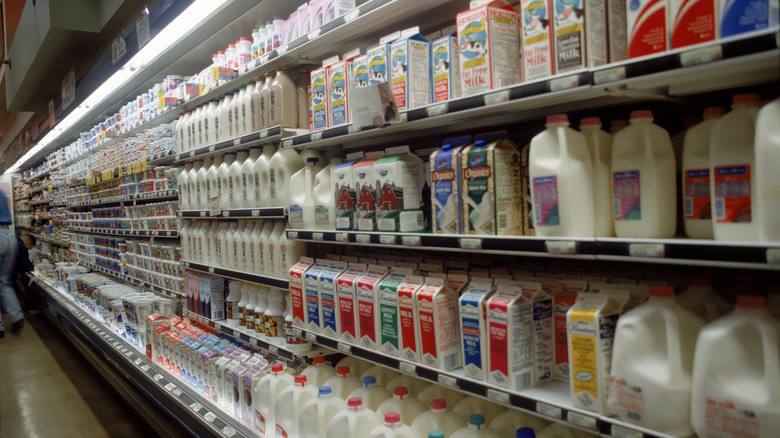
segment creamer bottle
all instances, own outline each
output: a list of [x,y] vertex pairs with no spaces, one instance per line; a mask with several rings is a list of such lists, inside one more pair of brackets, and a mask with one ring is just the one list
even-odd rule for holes
[[265,436],[275,436],[276,427],[275,412],[275,407],[279,394],[286,388],[293,385],[293,376],[284,371],[284,365],[280,364],[276,364],[271,367],[271,373],[262,378],[255,387],[252,392],[253,405],[254,411],[254,430],[258,431]]
[[317,390],[313,385],[307,384],[305,375],[298,375],[294,377],[294,384],[284,389],[278,396],[275,409],[276,429],[277,436],[295,438],[304,436],[299,433],[300,415],[305,404],[311,400],[316,398],[318,394]]
[[652,123],[654,115],[646,109],[632,112],[629,126],[618,132],[613,139],[611,164],[612,168],[612,190],[614,226],[617,237],[658,238],[668,238],[674,235],[676,227],[676,194],[674,153],[668,131]]
[[219,267],[225,266],[227,253],[227,234],[231,224],[229,221],[219,221],[219,227],[216,235],[215,244],[214,259],[210,261],[210,264]]
[[236,158],[231,164],[228,170],[229,183],[228,188],[228,201],[226,205],[228,209],[238,209],[245,205],[243,202],[243,165],[248,156],[248,150],[242,149],[237,151]]
[[263,183],[267,188],[269,195],[268,207],[280,207],[289,206],[289,185],[291,176],[303,167],[304,163],[299,154],[294,149],[278,149],[271,159],[267,179],[264,174]]
[[416,438],[417,436],[416,432],[408,426],[402,423],[400,415],[396,412],[390,412],[383,415],[384,419],[384,423],[372,429],[367,438]]
[[270,106],[271,110],[270,121],[271,126],[279,125],[286,128],[297,128],[298,124],[298,110],[297,106],[298,102],[296,87],[289,75],[286,67],[278,67],[270,92]]
[[255,334],[262,339],[266,339],[266,321],[265,316],[268,306],[268,296],[270,292],[270,288],[262,285],[257,285],[257,303],[254,310],[256,323],[255,324]]
[[277,288],[271,288],[268,297],[268,306],[265,313],[266,333],[266,338],[269,343],[281,346],[284,342],[283,329],[283,317],[285,302],[284,291]]
[[703,239],[713,239],[713,226],[710,187],[710,152],[711,132],[717,118],[725,113],[725,109],[721,107],[709,107],[704,110],[703,121],[685,131],[682,154],[682,183],[683,213],[685,233],[689,237]]
[[190,122],[193,127],[192,134],[193,132],[193,142],[192,140],[193,149],[197,149],[204,145],[203,138],[203,131],[202,120],[203,106],[199,104],[195,109],[191,118]]
[[614,237],[614,230],[612,217],[611,176],[611,161],[612,135],[601,129],[602,125],[601,120],[596,117],[588,117],[580,120],[580,131],[585,138],[592,162],[594,195],[595,225],[595,237]]
[[190,209],[189,187],[187,179],[192,169],[193,165],[193,161],[186,161],[184,169],[180,172],[177,178],[177,185],[179,192],[179,205],[180,209],[185,210]]
[[231,109],[233,98],[233,93],[225,93],[218,109],[219,119],[219,132],[220,141],[224,141],[233,138],[232,131],[232,122],[233,116]]
[[753,196],[756,192],[755,177],[755,150],[754,146],[755,130],[759,105],[758,94],[743,94],[734,96],[731,111],[718,119],[712,127],[710,148],[711,174],[710,182],[713,207],[713,227],[715,239],[723,241],[756,241],[758,237],[758,227],[752,217]]
[[450,436],[458,429],[466,426],[466,422],[456,414],[447,410],[447,402],[443,399],[434,399],[431,403],[431,409],[419,415],[412,423],[412,427],[419,435],[424,436],[433,430],[440,430],[444,432],[445,436]]
[[230,184],[231,180],[229,171],[236,158],[236,152],[227,152],[224,156],[224,160],[217,170],[217,182],[218,180],[217,189],[218,191],[216,195],[218,197],[220,209],[229,209],[233,207],[230,201]]
[[498,432],[487,426],[484,415],[479,414],[471,414],[469,418],[467,426],[459,429],[452,434],[450,438],[500,438]]
[[285,225],[284,221],[280,219],[275,221],[275,225],[273,231],[269,237],[268,244],[268,248],[269,260],[266,260],[267,275],[273,277],[280,278],[280,240],[285,231]]
[[335,230],[335,212],[336,208],[335,201],[335,193],[332,189],[332,179],[333,167],[343,162],[343,156],[338,154],[332,157],[329,164],[317,173],[314,182],[314,188],[313,192],[315,216],[315,224],[314,228],[320,230]]
[[318,394],[316,398],[309,401],[304,405],[300,415],[300,425],[299,432],[301,437],[325,438],[327,426],[334,417],[340,412],[346,408],[346,402],[334,394],[329,386],[324,385],[319,387]]
[[273,81],[273,72],[265,73],[265,81],[261,90],[260,97],[260,106],[262,115],[263,125],[263,129],[266,129],[272,127],[271,120],[271,101],[270,96],[271,92],[271,88]]
[[691,404],[691,423],[697,435],[712,437],[731,436],[765,438],[775,437],[780,429],[780,322],[768,316],[764,297],[756,295],[739,295],[733,312],[706,325],[700,332],[696,344],[694,359]]
[[698,333],[705,323],[703,319],[675,303],[674,289],[670,286],[651,286],[650,298],[647,302],[623,314],[618,320],[615,332],[611,372],[608,381],[608,408],[610,413],[618,415],[623,421],[665,434],[676,436],[690,436],[693,431],[690,425],[690,413],[691,373],[693,369],[693,353]]
[[261,110],[261,92],[264,85],[264,79],[261,77],[255,77],[255,84],[251,96],[252,116],[253,114],[252,125],[252,131],[255,132],[264,129]]
[[704,319],[705,321],[710,322],[732,311],[734,306],[727,300],[714,293],[711,280],[708,278],[694,277],[689,280],[687,289],[676,296],[676,303]]
[[290,180],[290,187],[294,187],[295,190],[290,191],[289,220],[290,227],[294,229],[315,229],[315,208],[313,196],[314,188],[314,181],[315,177],[323,168],[318,158],[314,157],[307,158],[305,167],[293,174]]
[[312,366],[304,369],[301,374],[306,375],[309,382],[316,386],[322,386],[330,378],[336,376],[336,372],[335,368],[325,361],[324,357],[318,356],[313,358]]
[[595,229],[593,174],[590,155],[584,136],[569,127],[568,117],[564,114],[547,116],[547,129],[533,138],[530,144],[529,161],[529,175],[534,217],[534,227],[538,236],[558,236],[593,237]]
[[418,400],[411,396],[406,386],[398,386],[393,389],[393,396],[380,404],[376,411],[381,416],[393,412],[398,413],[403,424],[410,426],[416,417],[426,410],[424,406]]
[[270,161],[277,149],[275,145],[265,145],[261,155],[257,160],[254,167],[255,179],[255,189],[256,203],[258,207],[269,207],[270,175]]
[[328,379],[324,384],[331,387],[334,393],[335,394],[345,400],[350,393],[361,386],[361,383],[359,379],[351,374],[350,367],[346,366],[337,366],[337,375]]
[[239,313],[237,318],[239,319],[238,324],[240,328],[244,328],[246,325],[246,307],[251,297],[251,287],[248,283],[244,282],[241,288],[241,298],[238,304]]
[[[216,182],[216,167],[213,166],[212,157],[207,157],[202,160],[202,164],[196,176],[198,196],[198,202],[197,209],[208,209],[210,186],[210,181],[212,178]],[[221,164],[221,157],[218,156],[214,159],[219,159]]]
[[297,98],[297,129],[303,129],[310,130],[309,92],[310,84],[310,71],[305,69],[299,69],[297,72],[297,78],[295,82]]
[[777,171],[780,167],[780,123],[780,99],[775,99],[764,106],[758,113],[755,143],[756,165],[756,187],[757,191],[756,214],[759,242],[780,242],[780,199],[778,195],[780,191],[780,176]]
[[392,397],[390,393],[385,389],[377,385],[376,378],[372,376],[363,377],[363,386],[354,390],[348,395],[348,399],[354,397],[359,397],[369,409],[376,411],[381,403]]
[[254,208],[258,207],[257,202],[257,198],[255,192],[256,185],[255,178],[256,178],[255,169],[256,163],[261,154],[261,150],[260,146],[252,146],[249,150],[249,155],[243,163],[240,171],[241,179],[241,201],[237,208]]
[[361,438],[365,437],[377,426],[381,423],[379,418],[375,413],[364,406],[360,398],[355,397],[348,400],[346,408],[333,417],[326,429],[326,438]]

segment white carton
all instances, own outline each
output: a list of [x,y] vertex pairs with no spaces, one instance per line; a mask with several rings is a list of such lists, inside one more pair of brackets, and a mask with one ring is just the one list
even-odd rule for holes
[[553,0],[554,12],[554,28],[555,65],[557,73],[561,73],[606,64],[608,58],[606,0]]
[[334,338],[338,337],[339,331],[339,323],[337,301],[337,278],[347,269],[348,265],[346,262],[334,261],[319,277],[320,284],[319,289],[319,293],[321,312],[321,332],[325,335]]
[[666,51],[668,47],[667,15],[668,9],[666,1],[652,0],[631,0],[628,5],[627,16],[628,53],[629,59]]
[[431,53],[431,78],[432,82],[431,91],[432,91],[431,102],[436,103],[443,102],[460,97],[462,93],[460,80],[461,74],[460,56],[457,35],[453,33],[434,40],[431,43],[430,49]]
[[354,224],[358,231],[375,231],[376,227],[375,216],[376,194],[376,184],[378,180],[374,171],[373,164],[384,155],[382,151],[368,152],[365,158],[351,165],[352,177],[355,187],[356,204],[355,211]]
[[612,63],[622,61],[628,58],[628,48],[626,6],[626,0],[607,0],[607,28],[609,40],[608,44],[609,48],[609,53],[608,60]]
[[367,271],[367,265],[363,263],[349,263],[349,269],[340,275],[337,279],[337,286],[339,314],[338,321],[339,333],[338,338],[342,340],[353,344],[357,344],[358,338],[358,326],[357,293],[356,288],[357,280]]
[[351,102],[350,97],[355,83],[353,67],[353,60],[359,53],[359,49],[345,55],[343,60],[330,65],[327,72],[328,80],[328,97],[329,127],[339,126],[352,123],[351,106]]
[[409,146],[399,146],[386,149],[385,156],[377,160],[372,166],[376,188],[375,212],[376,226],[377,231],[404,232],[425,232],[425,223],[422,210],[423,162],[419,157],[409,152]]
[[386,266],[374,265],[370,265],[365,273],[357,280],[356,285],[358,313],[358,338],[360,346],[373,350],[378,350],[378,337],[377,333],[378,321],[378,290],[380,281],[387,275],[389,270]]
[[532,335],[533,321],[532,308],[522,294],[522,288],[506,284],[498,284],[496,293],[489,299],[487,316],[489,335],[489,365],[488,382],[494,384],[517,391],[532,386],[534,366]]
[[401,285],[405,282],[407,277],[413,273],[412,269],[395,267],[391,269],[391,273],[379,283],[377,303],[378,301],[378,341],[380,352],[394,356],[398,356],[400,352],[399,335],[399,321],[398,290]]
[[428,277],[425,283],[416,293],[416,313],[419,324],[421,363],[428,366],[447,371],[461,366],[461,360],[462,356],[458,318],[458,297],[457,293],[445,285],[443,279]]
[[540,283],[536,282],[518,282],[517,285],[523,290],[523,295],[532,308],[532,337],[534,368],[532,386],[552,380],[553,376],[554,356],[553,306],[551,296],[544,292]]
[[523,71],[523,78],[527,81],[545,78],[554,74],[553,41],[553,34],[550,20],[551,0],[520,0],[522,19],[521,28]]
[[317,333],[321,332],[322,311],[319,298],[320,276],[331,264],[330,260],[317,258],[315,262],[304,274],[304,289],[306,304],[306,328]]
[[301,328],[306,328],[306,299],[303,286],[305,272],[313,265],[314,261],[312,258],[302,257],[299,262],[294,265],[290,271],[290,275],[289,286],[290,290],[293,321],[294,325]]
[[409,276],[404,284],[401,285],[398,289],[399,327],[399,340],[400,356],[404,359],[418,363],[421,361],[420,348],[420,326],[417,317],[416,309],[417,293],[424,283],[423,277],[419,276]]
[[336,230],[352,230],[356,229],[356,224],[354,223],[356,203],[356,187],[352,167],[357,162],[364,157],[362,152],[348,154],[346,161],[334,166],[331,179],[332,189],[335,193],[336,207]]
[[430,103],[430,44],[419,32],[412,35],[405,36],[391,43],[388,53],[392,91],[399,111],[404,111],[426,105]]
[[492,280],[488,278],[472,278],[471,282],[459,300],[461,331],[463,346],[463,364],[466,377],[487,381],[488,373],[487,363],[488,359],[487,353],[488,343],[487,312],[487,301],[492,295]]

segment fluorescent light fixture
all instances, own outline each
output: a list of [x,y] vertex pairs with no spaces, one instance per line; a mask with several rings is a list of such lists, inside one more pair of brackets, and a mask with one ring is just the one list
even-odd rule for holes
[[82,117],[92,108],[103,103],[111,94],[115,90],[125,84],[146,66],[158,58],[165,55],[166,51],[190,35],[190,31],[206,20],[219,8],[230,0],[196,0],[152,39],[132,58],[121,68],[102,84],[67,116],[47,133],[39,142],[4,172],[8,174],[13,173],[28,161],[35,157],[48,145],[59,140],[59,136],[68,129],[81,121]]

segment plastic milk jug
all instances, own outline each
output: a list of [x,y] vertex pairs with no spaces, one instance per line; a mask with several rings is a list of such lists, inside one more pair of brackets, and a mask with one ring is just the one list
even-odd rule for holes
[[629,126],[617,133],[613,138],[612,157],[612,185],[613,215],[615,232],[618,237],[665,238],[674,236],[676,225],[676,204],[675,165],[674,154],[668,132],[652,122],[654,117],[650,111],[641,110],[632,112]]
[[[432,384],[428,384],[426,387],[420,390],[417,396],[417,400],[421,402],[425,406],[430,407],[435,399],[444,399],[447,403],[448,406],[453,406],[468,396],[464,393],[447,388],[440,385]],[[463,419],[465,425],[465,418],[464,420]]]
[[415,431],[408,426],[402,423],[400,416],[397,412],[390,412],[383,415],[379,414],[384,418],[384,423],[376,427],[369,433],[368,438],[415,438],[417,435]]
[[536,432],[536,438],[590,438],[594,435],[560,423],[553,423],[542,430]]
[[254,421],[255,429],[266,436],[274,436],[276,431],[275,412],[275,407],[278,396],[287,387],[293,385],[293,376],[283,371],[285,366],[281,364],[272,365],[271,373],[262,378],[254,388],[252,397],[254,406]]
[[392,388],[388,389],[386,386],[389,381],[390,381],[401,374],[397,371],[380,365],[375,365],[361,373],[360,379],[371,376],[375,378],[377,385],[381,386],[386,389],[392,394]]
[[[488,424],[501,413],[505,411],[506,407],[477,398],[473,396],[468,396],[457,403],[451,410],[463,418],[469,418],[470,415],[475,414],[481,414]],[[486,423],[483,428],[488,426]]]
[[325,438],[327,426],[335,416],[346,408],[346,402],[342,399],[334,394],[329,386],[320,386],[317,397],[309,401],[304,405],[300,414],[300,426],[299,431],[301,437]]
[[265,315],[268,308],[268,296],[270,292],[270,288],[262,285],[257,285],[257,303],[254,310],[255,316],[255,334],[262,339],[266,339],[266,326]]
[[366,437],[373,429],[382,423],[378,415],[364,406],[360,398],[354,397],[347,400],[347,407],[336,415],[330,422],[327,427],[326,434],[326,438],[359,438]]
[[523,428],[530,428],[538,432],[546,427],[551,423],[541,418],[513,409],[506,409],[497,416],[489,423],[491,428],[499,432],[500,436],[505,437],[512,437],[517,430]]
[[229,191],[230,183],[230,177],[229,170],[236,158],[236,152],[227,152],[224,156],[224,161],[222,162],[217,170],[217,195],[219,202],[219,209],[227,209],[231,208]]
[[254,146],[249,148],[249,155],[242,165],[240,170],[241,184],[241,200],[240,205],[237,205],[236,208],[255,208],[259,207],[257,200],[256,189],[256,179],[255,166],[262,152],[260,146]]
[[[220,181],[218,171],[224,160],[224,155],[219,155],[214,157],[214,161],[208,169],[207,175],[206,179],[207,179],[208,188],[205,192],[205,197],[203,205],[203,209],[208,209],[212,198],[214,198],[218,201]],[[205,158],[204,163],[205,165]]]
[[350,372],[350,367],[346,366],[339,366],[337,369],[337,375],[328,379],[324,384],[332,388],[334,394],[344,400],[347,400],[349,394],[353,391],[361,386],[361,381]]
[[336,376],[336,369],[324,360],[324,356],[313,357],[313,365],[303,370],[302,374],[307,376],[307,381],[311,384],[318,387],[324,385],[326,381],[332,377]]
[[381,416],[390,413],[399,413],[401,421],[405,424],[410,426],[416,417],[426,410],[422,403],[410,395],[406,386],[398,386],[393,389],[393,396],[380,404],[376,410],[377,414]]
[[595,237],[614,237],[614,230],[612,217],[611,176],[611,161],[612,135],[601,129],[602,124],[600,119],[596,117],[590,117],[580,120],[580,132],[584,135],[592,163],[593,175],[595,221]]
[[268,176],[263,178],[263,186],[268,190],[269,196],[268,206],[273,207],[280,207],[289,206],[289,195],[290,179],[293,174],[304,167],[304,163],[299,154],[294,149],[278,149],[270,160]]
[[372,364],[366,361],[357,358],[352,356],[346,356],[337,363],[336,368],[344,367],[348,367],[352,370],[354,370],[354,376],[362,376],[362,374],[371,368]]
[[296,128],[298,125],[298,110],[297,106],[298,102],[296,87],[289,75],[287,71],[287,67],[278,67],[277,72],[271,87],[270,94],[270,126],[280,125],[287,128]]
[[203,160],[193,160],[192,168],[187,175],[187,194],[188,204],[187,209],[199,209],[200,202],[199,197],[198,182],[197,176],[203,165]]
[[711,280],[708,278],[699,278],[695,277],[690,279],[688,289],[677,295],[676,300],[677,304],[696,314],[708,322],[712,321],[723,315],[727,314],[733,310],[733,306],[729,301],[714,293]]
[[277,148],[273,145],[264,145],[262,154],[255,163],[254,171],[255,175],[255,187],[256,205],[259,207],[266,207],[271,206],[269,197],[270,189],[270,161],[276,152]]
[[682,189],[684,226],[686,235],[693,238],[706,239],[713,239],[713,226],[710,189],[710,152],[711,132],[717,118],[725,113],[725,109],[721,107],[709,107],[704,110],[703,121],[688,129],[685,134],[682,155]]
[[444,432],[446,436],[450,436],[458,429],[465,426],[466,422],[458,415],[453,412],[448,410],[448,403],[443,399],[434,399],[431,403],[431,409],[419,415],[412,423],[412,427],[419,435],[424,436],[433,430],[440,430]]
[[177,186],[179,189],[179,199],[180,209],[185,210],[190,209],[189,186],[187,182],[187,179],[192,169],[192,161],[187,161],[183,170],[179,174],[177,178]]
[[711,437],[744,436],[763,438],[775,437],[780,429],[780,322],[771,318],[767,312],[764,296],[739,295],[733,312],[705,326],[699,333],[694,358],[691,404],[691,421],[693,428],[698,435]]
[[237,150],[236,158],[231,164],[228,169],[228,183],[227,202],[226,204],[228,209],[235,209],[244,207],[243,200],[243,186],[242,171],[243,165],[248,156],[248,150],[243,149],[238,151]]
[[471,143],[471,136],[445,139],[441,149],[435,151],[430,155],[431,189],[432,215],[433,229],[434,233],[451,234],[461,234],[461,203],[460,152],[463,147]]
[[267,298],[268,304],[265,312],[266,338],[267,342],[273,344],[280,345],[284,343],[283,328],[283,317],[285,302],[285,294],[283,290],[276,288],[271,288]]
[[758,113],[755,142],[756,164],[756,187],[757,193],[756,212],[759,242],[780,242],[780,199],[777,195],[780,191],[780,176],[777,171],[780,166],[780,126],[777,122],[780,118],[780,99],[775,99],[764,106]]
[[693,369],[693,353],[699,331],[706,323],[703,319],[675,303],[674,287],[669,286],[652,286],[649,301],[623,314],[618,321],[615,333],[611,374],[609,378],[608,401],[609,412],[617,415],[624,421],[662,433],[677,436],[688,436],[693,433],[690,422],[690,401],[691,373]]
[[289,186],[295,188],[290,193],[289,218],[289,224],[292,229],[315,229],[315,209],[313,196],[314,188],[314,181],[315,177],[323,168],[318,158],[314,157],[307,158],[305,166],[292,175]]
[[568,117],[564,114],[547,116],[546,129],[531,140],[529,158],[529,176],[536,234],[540,236],[558,236],[593,237],[595,229],[593,174],[590,154],[584,136],[569,127]]
[[294,384],[284,389],[277,398],[275,409],[276,429],[276,435],[289,438],[304,436],[299,434],[300,417],[301,412],[307,402],[316,398],[318,394],[318,392],[314,385],[307,384],[305,375],[298,375],[294,377]]
[[487,426],[484,415],[479,414],[473,414],[469,416],[468,425],[455,431],[451,436],[451,438],[500,438],[500,435],[494,430]]
[[715,239],[725,241],[756,241],[758,237],[758,228],[756,222],[752,217],[753,198],[756,192],[754,135],[759,107],[759,99],[757,94],[734,95],[732,106],[732,111],[717,119],[712,128],[710,148],[711,172],[710,180],[714,217],[713,227]]
[[396,387],[403,386],[407,388],[409,396],[416,398],[420,391],[428,387],[429,383],[421,379],[405,375],[398,375],[385,384],[385,388],[394,392]]
[[331,159],[329,164],[320,170],[315,176],[313,193],[315,222],[314,229],[323,230],[336,230],[336,202],[335,193],[332,187],[332,180],[333,170],[335,166],[341,164],[343,160],[343,156],[339,155],[334,155]]
[[347,399],[357,397],[364,401],[365,406],[369,409],[376,411],[380,404],[393,396],[384,388],[378,385],[374,376],[367,376],[362,379],[363,383],[363,386],[355,389],[348,395]]

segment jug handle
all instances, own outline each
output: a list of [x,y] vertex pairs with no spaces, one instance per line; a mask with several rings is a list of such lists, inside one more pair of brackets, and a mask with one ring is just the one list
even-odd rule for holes
[[[666,328],[667,350],[669,364],[681,364],[681,350],[682,346],[680,342],[673,346],[671,342],[669,342],[669,333],[679,333],[679,321],[675,318],[666,318]],[[682,373],[682,369],[675,370],[678,374]]]
[[[764,367],[765,377],[770,388],[776,388],[780,386],[780,342],[778,342],[778,331],[770,329],[773,321],[770,321],[770,327],[763,330],[764,334],[762,337],[762,345],[764,356]],[[770,354],[773,350],[779,353],[777,354]],[[770,319],[771,317],[766,318]]]

